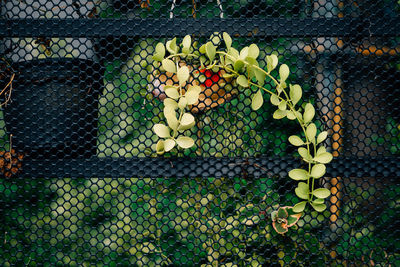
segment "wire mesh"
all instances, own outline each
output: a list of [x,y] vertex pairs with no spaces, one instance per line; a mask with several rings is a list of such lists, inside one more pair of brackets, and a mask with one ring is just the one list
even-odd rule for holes
[[[400,136],[400,59],[400,4],[394,0],[307,0],[303,1],[181,0],[50,0],[0,0],[0,87],[2,100],[0,130],[0,266],[324,266],[399,266]],[[229,32],[234,38],[234,47],[258,43],[261,60],[273,52],[292,69],[291,81],[303,85],[305,101],[311,101],[317,107],[318,129],[330,132],[326,144],[335,157],[320,184],[331,190],[327,211],[320,213],[309,210],[287,234],[278,235],[264,211],[281,203],[294,204],[298,201],[287,171],[301,163],[296,151],[287,140],[290,135],[300,133],[298,126],[290,121],[277,121],[272,118],[273,109],[266,103],[258,112],[250,109],[251,97],[256,90],[221,84],[211,76],[194,75],[194,82],[208,84],[197,110],[191,110],[197,121],[191,133],[196,139],[193,148],[156,157],[154,147],[158,139],[152,130],[153,125],[163,120],[161,84],[167,84],[175,78],[159,75],[152,58],[156,43],[189,33],[195,41],[206,41],[213,32]]]

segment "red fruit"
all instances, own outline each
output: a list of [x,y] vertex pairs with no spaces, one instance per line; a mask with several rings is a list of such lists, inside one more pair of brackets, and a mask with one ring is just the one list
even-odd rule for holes
[[205,75],[208,79],[209,78],[212,76],[212,72],[210,70],[206,70]]
[[214,82],[210,79],[207,79],[205,82],[206,87],[211,87],[213,83]]

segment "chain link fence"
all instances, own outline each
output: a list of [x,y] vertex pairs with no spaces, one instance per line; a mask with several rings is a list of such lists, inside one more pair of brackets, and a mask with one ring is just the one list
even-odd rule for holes
[[[400,266],[400,3],[397,0],[0,0],[0,266]],[[170,78],[159,74],[152,58],[157,43],[176,37],[181,40],[187,34],[200,43],[227,31],[233,38],[233,48],[256,43],[260,50],[261,62],[272,53],[289,66],[293,74],[289,80],[302,85],[304,102],[310,102],[316,107],[318,129],[329,133],[325,144],[334,156],[320,185],[329,189],[332,195],[326,201],[328,208],[320,213],[309,209],[284,236],[276,233],[265,211],[281,204],[293,205],[299,201],[294,192],[295,184],[288,178],[288,170],[302,164],[295,148],[287,140],[302,130],[293,121],[272,119],[273,108],[266,102],[257,112],[250,109],[251,97],[257,90],[226,84],[223,87],[210,76],[193,78],[202,83],[211,77],[211,83],[199,105],[199,110],[192,112],[197,124],[190,130],[196,145],[186,150],[174,150],[162,156],[156,156],[155,147],[158,137],[153,132],[153,126],[164,119],[161,85]]]

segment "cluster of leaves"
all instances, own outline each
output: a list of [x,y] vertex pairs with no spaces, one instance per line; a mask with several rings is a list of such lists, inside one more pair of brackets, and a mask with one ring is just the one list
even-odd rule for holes
[[276,211],[272,212],[271,217],[271,218],[273,222],[273,227],[277,233],[282,234],[286,233],[290,227],[294,226],[300,218],[301,217],[301,213],[294,213],[293,211],[293,207],[281,207]]
[[[159,137],[164,139],[158,141],[156,148],[157,154],[162,154],[171,150],[177,145],[181,148],[189,148],[194,145],[194,141],[191,137],[183,135],[185,131],[191,128],[195,125],[195,118],[190,112],[186,112],[189,106],[194,104],[198,101],[201,90],[200,86],[194,85],[189,85],[188,82],[190,76],[190,72],[188,66],[179,66],[180,59],[191,55],[190,53],[192,50],[191,45],[192,41],[190,36],[186,36],[181,43],[182,49],[179,54],[180,47],[176,44],[176,38],[167,42],[166,47],[162,43],[158,43],[156,47],[156,51],[153,58],[162,63],[162,67],[167,73],[176,74],[180,85],[166,85],[164,88],[167,97],[164,101],[164,108],[163,113],[167,121],[168,125],[160,124],[155,124],[152,129]],[[164,58],[166,50],[170,53],[170,56]]]
[[[253,95],[251,105],[254,111],[260,109],[264,102],[263,92],[270,94],[270,103],[277,107],[272,117],[277,120],[285,118],[298,122],[303,132],[303,136],[294,135],[289,137],[289,142],[298,148],[298,152],[301,157],[308,165],[306,169],[296,169],[289,171],[289,177],[299,182],[295,192],[298,197],[303,200],[293,207],[294,212],[299,213],[303,211],[308,202],[317,211],[321,212],[327,208],[323,200],[330,195],[330,191],[325,188],[315,189],[315,180],[323,177],[326,171],[326,164],[332,160],[332,154],[327,152],[323,142],[327,137],[327,131],[318,133],[316,125],[313,121],[315,114],[315,110],[312,104],[299,105],[303,93],[301,86],[297,84],[293,85],[287,82],[290,72],[289,67],[285,64],[281,64],[278,69],[278,58],[275,54],[267,55],[265,59],[267,63],[266,70],[260,67],[258,60],[260,50],[256,44],[244,47],[240,51],[232,47],[232,39],[226,32],[222,34],[217,34],[197,50],[195,45],[192,48],[190,35],[185,37],[179,47],[176,43],[176,38],[167,42],[165,47],[161,42],[157,46],[153,59],[162,63],[162,67],[165,71],[178,74],[179,86],[165,86],[166,93],[169,98],[164,103],[164,113],[169,127],[160,124],[154,127],[154,131],[159,137],[168,139],[159,141],[156,148],[158,155],[172,149],[176,143],[183,148],[188,148],[195,144],[192,138],[186,136],[176,139],[178,132],[188,129],[194,125],[194,117],[188,113],[183,113],[190,101],[183,94],[182,88],[189,78],[190,73],[187,67],[179,67],[179,62],[187,58],[197,58],[202,69],[217,71],[224,70],[223,78],[231,80],[233,85],[242,88],[254,88],[258,91]],[[189,86],[188,92],[194,92],[190,103],[194,104],[198,99],[199,88]],[[273,77],[274,69],[278,70],[279,78]],[[171,54],[165,58],[165,48]],[[180,111],[178,119],[175,111],[178,107]],[[271,91],[268,86],[272,86],[276,89]],[[182,126],[182,117],[186,118]],[[224,42],[225,46],[218,50]]]

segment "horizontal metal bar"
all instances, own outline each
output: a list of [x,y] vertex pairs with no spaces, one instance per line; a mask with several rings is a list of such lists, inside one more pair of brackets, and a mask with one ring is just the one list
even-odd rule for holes
[[177,19],[166,19],[159,18],[155,19],[35,19],[10,20],[0,19],[0,37],[18,37],[41,36],[68,37],[94,37],[117,36],[121,35],[150,37],[182,35],[195,33],[201,36],[208,36],[212,33],[225,31],[229,33],[244,36],[259,36],[305,37],[342,36],[400,36],[400,18],[385,18],[385,23],[377,22],[360,18],[312,18],[292,19],[280,18],[258,19]]
[[[66,159],[62,160],[24,160],[22,166],[22,172],[18,177],[35,178],[92,177],[147,177],[151,178],[164,177],[238,177],[244,175],[251,177],[260,177],[287,176],[287,171],[294,168],[299,168],[302,164],[299,159],[288,157],[270,158],[263,157],[246,159],[240,158],[131,158],[127,159],[121,158]],[[378,158],[336,158],[328,165],[326,177],[400,177],[400,162],[399,158],[391,157],[380,157]]]

